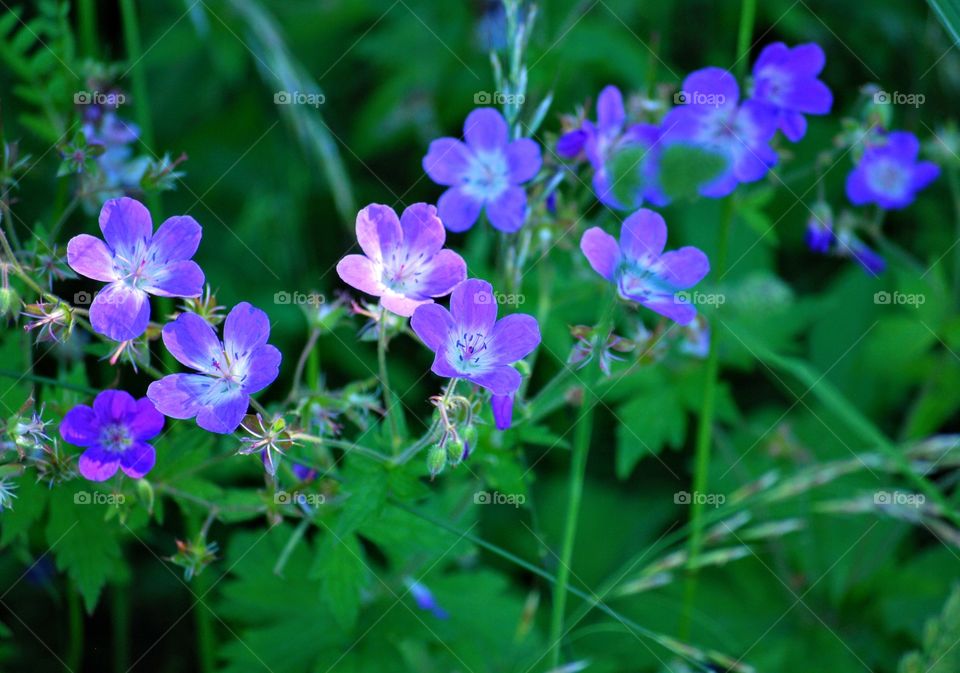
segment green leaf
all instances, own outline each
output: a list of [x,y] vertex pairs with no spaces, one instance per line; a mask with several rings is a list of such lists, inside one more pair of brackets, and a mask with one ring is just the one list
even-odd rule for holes
[[362,548],[355,534],[338,537],[329,531],[320,547],[309,577],[321,580],[321,596],[339,624],[346,630],[352,630],[356,623],[359,613],[361,592],[367,581],[367,568]]
[[672,387],[652,390],[620,407],[616,415],[622,420],[617,429],[617,453],[616,474],[621,479],[628,477],[641,458],[649,454],[659,454],[664,446],[679,447],[684,441],[686,434],[686,422],[683,404]]
[[614,154],[609,161],[607,168],[609,172],[614,197],[621,203],[629,207],[635,204],[645,185],[645,181],[642,170],[644,158],[648,150],[642,147],[634,146],[628,146]]
[[960,650],[956,646],[960,638],[960,588],[954,587],[939,617],[928,622],[925,629],[922,651],[909,654],[902,659],[898,668],[898,673],[953,673],[960,669]]
[[109,577],[118,575],[122,558],[118,532],[115,524],[105,522],[111,506],[85,502],[94,491],[88,484],[80,484],[75,487],[62,486],[52,491],[50,501],[50,515],[46,529],[47,542],[56,560],[57,568],[67,573],[82,595],[88,612],[92,612],[95,607],[101,590]]
[[720,176],[728,167],[728,159],[721,154],[700,147],[678,144],[674,144],[664,149],[660,158],[660,181],[664,193],[672,199],[693,198],[697,195],[701,187]]
[[956,43],[960,45],[960,0],[928,0],[930,7]]
[[33,475],[24,475],[18,481],[18,487],[15,493],[17,497],[12,508],[5,510],[0,520],[2,524],[2,534],[0,534],[0,547],[4,547],[17,538],[25,536],[40,518],[45,510],[48,498],[49,489],[37,482]]

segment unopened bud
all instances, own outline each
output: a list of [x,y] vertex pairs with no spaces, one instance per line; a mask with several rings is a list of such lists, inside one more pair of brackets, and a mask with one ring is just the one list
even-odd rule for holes
[[430,449],[427,456],[427,466],[432,479],[442,472],[447,462],[447,451],[445,447],[439,444],[435,444]]

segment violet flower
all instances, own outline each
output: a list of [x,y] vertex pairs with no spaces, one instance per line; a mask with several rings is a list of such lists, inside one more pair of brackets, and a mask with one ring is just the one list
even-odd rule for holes
[[493,227],[504,232],[517,232],[525,223],[527,208],[527,196],[522,184],[532,179],[539,172],[542,162],[540,148],[536,142],[525,137],[510,142],[508,125],[502,115],[494,108],[479,108],[468,114],[464,124],[464,142],[452,137],[445,137],[433,141],[422,163],[425,171],[435,183],[449,187],[441,196],[437,204],[440,218],[448,230],[460,233],[472,227],[483,209]]
[[104,241],[85,233],[74,237],[68,242],[67,253],[68,263],[78,274],[109,284],[96,295],[90,308],[90,321],[95,331],[117,341],[134,339],[145,332],[150,318],[149,294],[162,297],[196,297],[202,293],[204,278],[203,270],[190,258],[195,254],[202,236],[201,226],[190,216],[178,216],[167,219],[154,233],[150,213],[144,205],[136,200],[124,197],[107,201],[100,212],[99,221]]
[[164,419],[147,397],[136,400],[127,392],[119,390],[105,390],[98,394],[92,406],[78,405],[71,409],[62,420],[59,430],[65,442],[86,448],[79,460],[79,471],[87,479],[93,481],[105,481],[114,475],[119,467],[127,476],[140,479],[153,468],[156,458],[155,448],[146,442],[157,436],[163,428]]
[[690,323],[697,315],[695,306],[679,298],[676,292],[694,287],[710,270],[708,258],[701,250],[690,246],[663,253],[667,237],[667,226],[659,213],[646,209],[639,209],[623,222],[619,241],[598,227],[589,228],[582,237],[580,247],[593,269],[608,281],[615,284],[621,297],[638,303],[682,325]]
[[503,431],[510,428],[512,424],[513,412],[515,397],[514,393],[506,395],[492,395],[490,399],[490,404],[494,419],[496,430]]
[[209,324],[194,313],[182,313],[175,321],[164,326],[162,336],[166,348],[178,361],[201,373],[169,375],[149,385],[147,395],[161,413],[172,418],[185,419],[196,417],[198,426],[212,432],[226,434],[232,433],[241,423],[248,408],[250,395],[263,389],[277,378],[282,357],[278,349],[266,343],[270,332],[270,324],[266,313],[243,301],[235,306],[225,318],[222,343]]
[[916,136],[908,132],[896,131],[880,137],[880,143],[871,143],[864,152],[856,167],[847,177],[846,190],[849,201],[855,205],[875,204],[886,209],[899,209],[908,206],[915,200],[917,193],[925,188],[940,175],[940,167],[930,161],[917,161],[921,144]]
[[753,85],[752,100],[765,104],[777,117],[778,127],[790,141],[797,142],[806,134],[807,122],[804,114],[824,115],[830,112],[833,100],[831,91],[818,77],[825,64],[825,56],[821,47],[815,43],[808,43],[789,48],[782,42],[776,42],[763,49],[753,67]]
[[439,376],[450,378],[463,378],[475,384],[488,389],[495,395],[509,395],[515,393],[521,382],[521,375],[511,364],[522,359],[536,348],[541,339],[537,319],[525,314],[511,314],[497,321],[497,304],[490,283],[477,279],[469,279],[454,287],[450,300],[450,311],[436,304],[428,304],[418,307],[411,320],[411,326],[417,335],[436,355],[431,370]]
[[359,212],[356,222],[356,234],[364,255],[354,254],[345,256],[337,265],[337,271],[344,282],[368,294],[379,297],[384,308],[401,316],[410,317],[418,306],[433,302],[433,298],[448,295],[455,285],[466,278],[466,264],[459,254],[449,249],[443,249],[446,233],[434,206],[418,203],[407,207],[399,219],[393,209],[385,205],[371,204]]
[[405,581],[409,591],[419,609],[429,612],[439,619],[444,620],[449,619],[449,614],[443,607],[439,605],[431,591],[424,584],[408,577]]

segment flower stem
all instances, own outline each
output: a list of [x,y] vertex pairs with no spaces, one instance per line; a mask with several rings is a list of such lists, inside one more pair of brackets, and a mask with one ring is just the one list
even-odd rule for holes
[[79,590],[71,584],[67,589],[69,629],[69,643],[66,657],[66,665],[69,670],[79,672],[82,668],[84,633],[84,621]]
[[113,635],[113,660],[115,673],[127,673],[129,664],[130,634],[130,600],[129,585],[125,583],[116,583],[112,589],[111,611]]
[[395,416],[394,397],[389,382],[388,370],[386,360],[387,340],[386,317],[386,309],[381,307],[378,338],[378,354],[379,376],[383,391],[385,414],[389,425],[391,436],[391,447],[395,449],[399,444],[400,440],[398,423]]
[[585,393],[575,427],[573,451],[570,473],[567,510],[563,542],[554,592],[549,640],[551,644],[550,667],[555,670],[559,667],[563,637],[564,614],[570,574],[570,565],[576,536],[579,513],[593,421],[593,404]]
[[78,20],[81,46],[83,54],[90,59],[95,60],[97,56],[97,37],[95,4],[94,0],[81,0],[78,4]]
[[[951,165],[947,172],[948,181],[954,208],[955,228],[955,234],[960,238],[960,172],[955,165]],[[960,301],[960,246],[954,247],[953,282],[953,291],[955,300]]]

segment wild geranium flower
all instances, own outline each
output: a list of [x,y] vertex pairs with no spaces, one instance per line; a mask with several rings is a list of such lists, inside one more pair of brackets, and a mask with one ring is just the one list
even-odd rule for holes
[[420,582],[408,577],[405,580],[408,589],[419,609],[429,612],[439,619],[445,620],[449,618],[448,612],[438,603],[430,589]]
[[753,89],[751,98],[767,106],[776,114],[778,127],[790,141],[797,142],[806,134],[807,124],[804,114],[824,115],[829,113],[832,105],[832,92],[818,77],[825,64],[825,56],[821,47],[815,43],[806,43],[790,48],[780,41],[764,47],[753,67]]
[[419,202],[406,208],[399,219],[393,209],[386,205],[372,204],[361,210],[356,219],[356,234],[364,255],[347,255],[337,264],[337,271],[343,281],[368,294],[379,297],[384,308],[398,315],[409,317],[417,307],[449,294],[455,285],[466,278],[466,264],[459,254],[444,248],[445,231],[434,206]]
[[854,170],[849,174],[846,183],[846,194],[853,205],[873,203],[885,209],[899,209],[908,206],[915,200],[917,193],[925,188],[939,176],[940,170],[936,164],[928,161],[917,161],[921,144],[916,136],[909,132],[895,131],[870,143]]
[[65,442],[86,448],[79,460],[79,471],[87,479],[93,481],[105,481],[114,475],[119,467],[127,476],[140,479],[153,468],[156,458],[155,449],[147,441],[157,436],[163,428],[164,419],[148,398],[135,399],[127,392],[120,390],[105,390],[97,395],[92,406],[77,405],[66,414],[60,425],[60,433]]
[[467,279],[454,289],[450,299],[450,311],[436,304],[428,304],[418,307],[411,320],[411,326],[420,339],[436,354],[431,370],[441,377],[462,378],[488,389],[495,395],[509,395],[516,392],[521,382],[521,375],[511,364],[522,359],[536,348],[540,341],[539,327],[535,318],[524,314],[511,314],[497,321],[497,304],[490,283],[477,279]]
[[506,395],[492,395],[490,399],[490,404],[494,419],[496,429],[502,431],[510,428],[512,424],[513,412],[515,397],[514,393]]
[[[659,205],[666,205],[668,200],[656,186],[656,167],[654,147],[659,141],[659,128],[648,124],[638,124],[627,126],[625,109],[621,92],[616,86],[608,85],[601,92],[597,100],[597,121],[584,120],[580,128],[564,133],[557,141],[556,152],[561,157],[571,159],[583,154],[594,169],[592,184],[597,197],[603,203],[615,209],[637,208],[645,199]],[[614,186],[609,171],[609,162],[615,153],[629,146],[636,146],[647,152],[637,168],[646,178],[644,187],[631,203],[623,204],[614,196]]]
[[690,323],[697,315],[696,308],[689,302],[678,300],[678,291],[692,288],[709,272],[708,257],[699,249],[689,246],[663,253],[667,237],[667,228],[662,216],[648,209],[639,209],[623,222],[619,241],[598,227],[589,228],[582,237],[580,247],[593,269],[607,280],[615,284],[621,297],[638,303],[682,325]]
[[67,243],[68,263],[78,274],[109,284],[96,295],[90,308],[90,320],[95,331],[117,341],[129,340],[144,334],[150,318],[149,294],[164,297],[193,297],[201,295],[204,282],[204,273],[191,258],[197,250],[202,234],[200,225],[190,216],[169,217],[154,233],[150,213],[143,204],[133,199],[124,197],[107,201],[100,212],[99,223],[105,241],[86,234],[75,236]]
[[169,375],[149,385],[147,395],[161,413],[172,418],[185,419],[196,417],[198,426],[211,432],[229,434],[239,426],[248,408],[250,396],[266,387],[277,378],[282,355],[278,349],[266,343],[270,332],[270,324],[266,313],[243,301],[235,306],[226,317],[222,343],[210,324],[195,314],[183,313],[175,321],[164,326],[162,336],[166,348],[178,361],[201,373]]
[[722,173],[699,188],[701,195],[717,198],[730,194],[739,183],[756,181],[762,178],[777,161],[777,153],[768,145],[777,130],[777,115],[769,106],[754,100],[748,100],[738,105],[739,89],[736,79],[728,72],[720,68],[709,67],[691,73],[683,82],[684,102],[671,110],[662,121],[663,143],[668,146],[677,143],[690,144],[718,154],[726,159],[727,167]]
[[492,227],[505,232],[515,232],[521,228],[526,218],[527,202],[526,192],[520,185],[532,179],[539,172],[542,162],[539,144],[525,137],[510,142],[508,125],[502,115],[493,108],[479,108],[470,113],[463,124],[465,143],[450,136],[432,141],[423,162],[423,169],[435,183],[449,187],[441,196],[437,204],[440,218],[448,230],[460,233],[472,227],[484,208]]

